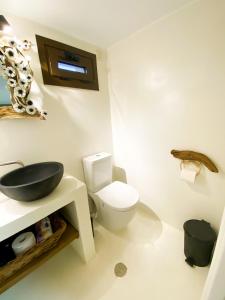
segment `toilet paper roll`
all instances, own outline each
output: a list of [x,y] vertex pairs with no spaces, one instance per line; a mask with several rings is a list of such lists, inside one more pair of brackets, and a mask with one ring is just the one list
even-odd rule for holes
[[31,232],[25,232],[21,234],[13,241],[12,246],[12,248],[16,256],[24,254],[24,253],[30,249],[36,244],[36,240],[34,234]]
[[200,163],[189,161],[185,161],[181,162],[181,171],[180,178],[184,180],[191,183],[194,183],[197,175],[199,174],[200,170]]

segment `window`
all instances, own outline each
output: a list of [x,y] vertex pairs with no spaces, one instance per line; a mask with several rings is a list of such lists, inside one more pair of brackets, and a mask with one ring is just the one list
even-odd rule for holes
[[58,69],[64,70],[66,71],[78,73],[85,74],[87,73],[87,68],[80,66],[67,63],[59,61],[58,64]]
[[99,90],[98,83],[96,55],[77,48],[72,47],[50,39],[36,35],[37,42],[40,61],[42,70],[43,80],[45,84],[72,87],[78,88],[95,90]]

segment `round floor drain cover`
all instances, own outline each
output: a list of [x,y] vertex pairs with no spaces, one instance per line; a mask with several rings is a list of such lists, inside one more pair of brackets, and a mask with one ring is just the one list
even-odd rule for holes
[[125,264],[121,263],[118,263],[115,265],[114,272],[117,277],[121,277],[125,276],[125,275],[127,272],[127,268]]

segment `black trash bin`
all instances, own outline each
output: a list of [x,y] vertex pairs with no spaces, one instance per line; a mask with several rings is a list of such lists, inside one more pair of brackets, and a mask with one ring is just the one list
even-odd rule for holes
[[208,266],[211,260],[212,253],[217,236],[215,232],[212,228],[209,223],[203,220],[197,220],[193,219],[185,222],[183,226],[185,232],[184,243],[184,251],[186,258],[186,262],[191,266],[195,265],[201,267]]

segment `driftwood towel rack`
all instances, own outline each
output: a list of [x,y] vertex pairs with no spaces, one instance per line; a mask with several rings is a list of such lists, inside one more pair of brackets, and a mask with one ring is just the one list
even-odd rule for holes
[[211,171],[217,173],[219,172],[218,169],[214,163],[205,155],[201,153],[193,151],[185,150],[186,151],[172,150],[171,153],[173,156],[177,158],[182,160],[197,161],[203,164]]

